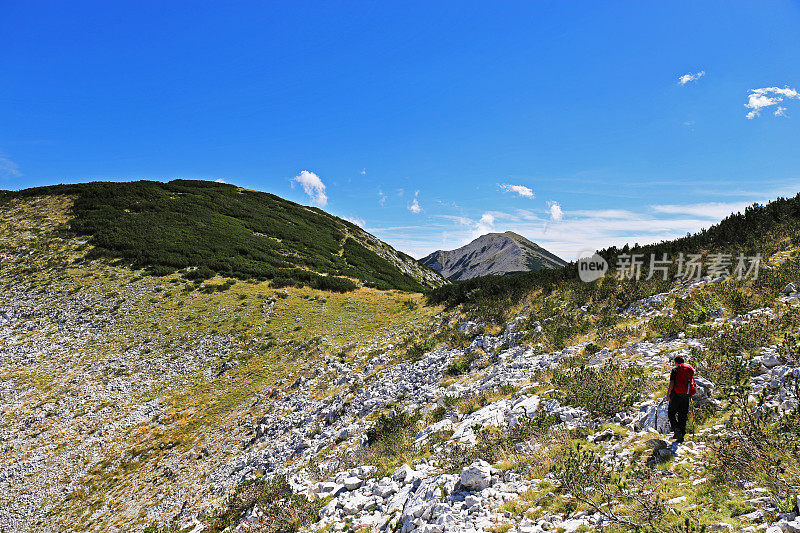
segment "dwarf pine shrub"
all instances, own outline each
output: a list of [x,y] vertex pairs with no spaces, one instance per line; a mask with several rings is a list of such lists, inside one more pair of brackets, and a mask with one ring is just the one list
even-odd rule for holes
[[268,533],[298,531],[304,526],[319,521],[319,512],[327,500],[308,500],[305,496],[294,494],[285,476],[280,475],[270,479],[260,479],[244,482],[237,486],[222,512],[210,518],[207,523],[208,531],[216,533],[237,526],[246,510],[257,504],[265,515],[260,523],[258,531]]
[[572,406],[586,408],[593,416],[610,416],[628,409],[637,401],[643,397],[648,388],[642,367],[635,365],[622,366],[612,361],[599,367],[592,367],[582,366],[576,369],[553,369],[552,384],[563,392],[563,401]]
[[448,376],[458,376],[468,372],[472,364],[477,359],[477,354],[474,352],[468,352],[462,356],[453,359],[445,371]]

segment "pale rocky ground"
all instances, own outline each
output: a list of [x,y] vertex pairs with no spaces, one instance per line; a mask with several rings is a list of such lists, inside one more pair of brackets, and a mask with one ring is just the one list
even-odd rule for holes
[[[64,219],[32,215],[16,213],[16,224],[29,223],[31,230],[15,233],[14,247],[2,232],[0,322],[0,531],[136,531],[153,522],[176,522],[197,533],[205,529],[199,511],[214,509],[240,481],[286,473],[298,494],[331,498],[310,530],[495,531],[525,532],[595,530],[603,527],[603,516],[593,512],[558,513],[543,506],[517,517],[508,511],[508,503],[532,500],[531,511],[555,489],[551,476],[531,477],[513,465],[496,468],[481,459],[454,473],[435,455],[410,462],[383,476],[368,464],[352,464],[344,458],[365,446],[365,433],[378,414],[393,408],[426,413],[443,404],[443,398],[468,396],[513,385],[513,394],[467,414],[449,411],[439,423],[418,427],[415,440],[421,447],[443,432],[450,436],[437,450],[474,447],[480,428],[509,428],[543,411],[558,417],[565,428],[586,427],[589,440],[603,449],[603,460],[616,465],[642,460],[640,448],[667,434],[666,404],[653,395],[608,419],[593,418],[583,409],[560,403],[557,393],[533,378],[583,350],[586,342],[548,353],[535,341],[520,341],[522,317],[509,322],[499,335],[477,335],[467,349],[436,348],[411,361],[403,357],[402,343],[420,333],[411,326],[430,328],[450,324],[469,334],[479,321],[442,313],[398,315],[411,324],[380,323],[337,353],[331,350],[337,331],[355,327],[349,322],[338,323],[319,336],[267,348],[267,342],[317,322],[337,301],[312,300],[310,295],[270,296],[249,307],[245,331],[219,321],[245,312],[235,298],[187,293],[185,307],[207,304],[221,317],[197,316],[178,303],[169,281],[140,276],[109,264],[77,265],[67,269],[47,262],[48,250],[80,257],[82,243],[42,237]],[[632,343],[594,354],[589,365],[599,365],[609,358],[644,367],[654,382],[665,383],[672,356],[688,354],[703,341],[680,336]],[[724,432],[722,425],[701,429],[681,447],[657,447],[652,452],[668,476],[688,470],[691,487],[710,483],[704,470],[705,438]],[[798,402],[782,379],[800,370],[780,359],[776,346],[764,346],[754,362],[755,385],[779,411],[790,411]],[[800,531],[800,520],[788,513],[775,519],[775,508],[760,486],[742,487],[753,510],[734,524],[740,531]],[[667,311],[662,305],[666,294],[649,297],[619,312],[634,328]],[[342,296],[342,309],[363,320],[384,295]],[[471,352],[480,354],[468,373],[453,380],[444,375],[449,362]],[[713,319],[735,323],[758,320],[775,312],[765,308],[743,316]],[[259,525],[260,509],[252,508],[235,530],[248,531]],[[799,293],[789,286],[777,299],[787,306],[797,306]],[[714,385],[699,378],[701,400],[714,401]],[[42,203],[34,213],[63,214],[65,205]],[[520,457],[541,452],[533,442],[519,445]],[[672,294],[684,294],[712,280],[674,287]],[[263,380],[256,371],[271,364],[278,370]],[[533,333],[547,331],[548,321],[532,325]],[[733,524],[719,522],[715,530],[734,531]],[[674,508],[695,504],[677,497]]]
[[[546,479],[527,479],[515,472],[497,470],[484,461],[477,461],[458,474],[442,473],[435,459],[402,466],[393,475],[377,479],[368,465],[333,472],[322,481],[313,480],[301,469],[275,467],[276,447],[271,432],[265,432],[268,450],[242,457],[236,466],[238,473],[253,469],[257,471],[293,473],[296,490],[312,497],[334,496],[322,511],[322,520],[313,529],[328,526],[337,531],[345,528],[436,532],[449,531],[483,531],[507,523],[510,531],[529,532],[553,530],[576,531],[581,525],[593,529],[604,525],[600,513],[581,512],[571,516],[546,513],[536,519],[523,519],[515,524],[501,506],[527,492],[536,491]],[[448,359],[456,354],[445,349],[427,354],[417,363],[394,366],[353,399],[354,410],[345,409],[329,430],[309,440],[287,441],[282,456],[293,454],[312,457],[344,429],[357,446],[365,428],[358,420],[393,399],[401,390],[414,400],[407,403],[410,410],[433,408],[442,396],[474,393],[504,384],[523,384],[534,371],[556,366],[561,358],[577,351],[580,345],[555,353],[539,353],[525,346],[500,351],[495,364],[471,374],[470,381],[445,387],[436,387]],[[561,405],[555,400],[542,401],[535,395],[526,394],[524,385],[515,399],[497,401],[465,417],[454,417],[420,430],[416,440],[422,442],[434,432],[453,429],[452,444],[474,445],[476,426],[509,427],[524,417],[533,417],[541,409],[558,416],[568,428],[581,425],[597,429],[592,438],[606,447],[606,461],[631,461],[635,445],[669,433],[665,402],[650,400],[639,403],[631,411],[612,417],[629,431],[625,437],[599,429],[601,420],[591,420],[585,411]],[[688,357],[689,347],[700,344],[698,340],[666,339],[632,344],[615,353],[599,354],[594,364],[599,364],[607,356],[636,355],[635,363],[652,369],[654,378],[665,380],[670,358],[680,354]],[[800,369],[782,364],[774,355],[774,347],[765,347],[758,363],[763,365],[756,382],[782,410],[790,410],[798,402],[779,382],[787,372],[800,373]],[[706,483],[698,463],[704,452],[703,437],[723,430],[722,426],[701,430],[692,441],[660,451],[663,458],[675,458],[670,468],[688,466],[697,470],[697,483]],[[330,409],[302,402],[302,412],[312,416],[298,417],[293,428],[282,426],[285,433],[303,435],[305,428],[325,421],[330,423]],[[800,521],[789,515],[774,525],[784,531],[800,531]],[[246,531],[259,521],[259,508],[252,509],[237,530]],[[713,395],[713,384],[700,378],[700,399]],[[759,488],[750,487],[752,505],[769,508],[769,502],[758,498]],[[757,526],[763,514],[758,508],[745,519]],[[321,466],[335,469],[335,461]],[[731,525],[719,524],[719,530],[726,530]]]

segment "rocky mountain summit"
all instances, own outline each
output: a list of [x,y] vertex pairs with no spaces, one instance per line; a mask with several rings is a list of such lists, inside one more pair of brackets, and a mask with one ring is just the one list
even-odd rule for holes
[[488,275],[501,275],[509,273],[562,267],[567,263],[533,242],[511,231],[501,233],[490,233],[479,237],[468,244],[454,250],[444,251],[438,250],[421,259],[421,263],[440,272],[446,277],[452,280],[463,280]]

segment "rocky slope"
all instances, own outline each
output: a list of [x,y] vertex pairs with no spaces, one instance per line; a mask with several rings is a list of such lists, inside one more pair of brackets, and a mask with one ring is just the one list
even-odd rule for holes
[[[764,489],[751,482],[728,494],[743,511],[723,519],[719,506],[697,514],[707,495],[718,490],[709,469],[711,444],[731,433],[723,423],[695,427],[685,445],[669,444],[663,440],[669,429],[663,392],[642,399],[610,417],[598,417],[581,408],[563,405],[554,389],[534,379],[564,364],[585,350],[586,342],[547,354],[534,345],[516,345],[517,325],[526,321],[521,316],[497,336],[477,335],[466,350],[437,350],[423,355],[420,360],[383,369],[386,359],[380,355],[349,375],[348,381],[365,382],[360,392],[328,405],[301,398],[320,385],[315,379],[302,384],[285,410],[306,413],[289,422],[270,415],[262,419],[264,450],[248,454],[223,473],[229,478],[254,479],[268,472],[288,474],[294,492],[325,503],[310,530],[316,530],[485,531],[539,532],[553,530],[573,532],[611,528],[634,529],[635,517],[622,517],[604,508],[581,505],[581,496],[564,492],[568,480],[540,466],[559,461],[552,453],[566,453],[564,439],[581,433],[602,466],[620,471],[649,464],[648,483],[655,479],[664,486],[664,512],[689,517],[715,531],[796,530],[800,523],[794,512],[782,512]],[[322,453],[344,437],[343,447],[358,450],[371,446],[365,436],[369,415],[397,402],[399,396],[404,411],[433,413],[441,408],[440,421],[424,418],[414,427],[410,455],[416,458],[392,470],[366,455],[366,463],[348,462],[346,454]],[[599,368],[609,359],[623,359],[641,368],[653,383],[665,383],[672,358],[679,355],[689,358],[706,343],[680,334],[677,338],[632,342],[613,350],[603,349],[590,358],[587,366]],[[786,382],[800,375],[797,359],[788,363],[778,355],[775,346],[764,346],[749,363],[755,375],[753,394],[765,395],[765,407],[787,414],[797,409],[797,395]],[[545,413],[554,419],[549,433],[533,432],[513,443],[506,458],[492,465],[483,458],[493,453],[481,445],[487,433],[510,434]],[[467,351],[487,349],[494,355],[473,361],[466,377],[447,384],[447,365]],[[758,309],[745,315],[716,319],[715,323],[740,325],[775,320],[773,309]],[[257,503],[246,512],[235,531],[257,531],[270,519]],[[697,409],[720,407],[713,383],[698,375]],[[504,388],[503,397],[462,413],[451,399],[474,397]],[[641,323],[666,311],[651,298],[625,310]],[[313,469],[276,460],[275,436],[295,434],[295,441],[281,440],[282,454],[316,461]],[[672,292],[687,295],[711,281],[676,287]],[[466,331],[475,327],[469,320],[459,326]],[[533,328],[546,331],[547,324],[532,323]],[[330,428],[314,435],[317,426]],[[789,305],[797,306],[799,293]],[[508,444],[492,440],[498,448]]]
[[436,251],[421,259],[421,263],[439,272],[450,280],[461,280],[488,275],[501,275],[513,272],[528,271],[565,266],[566,262],[529,240],[515,233],[508,231],[504,233],[490,233],[477,238],[470,243],[455,250],[443,251]]
[[[798,427],[800,294],[792,283],[771,292],[761,306],[736,310],[738,291],[760,289],[771,280],[800,274],[797,247],[774,254],[762,269],[762,285],[745,286],[725,277],[665,282],[658,292],[627,302],[609,280],[612,307],[589,301],[581,290],[554,291],[511,311],[500,323],[460,310],[426,306],[419,295],[363,289],[343,294],[300,288],[274,288],[267,282],[222,280],[192,281],[176,274],[156,278],[102,259],[87,259],[88,239],[65,236],[59,229],[70,217],[71,198],[56,196],[11,201],[0,213],[0,514],[0,531],[281,531],[491,531],[498,532],[583,531],[797,531],[797,457],[794,436]],[[670,360],[681,354],[700,370],[692,431],[683,445],[669,444],[664,395]],[[746,414],[779,426],[741,426]],[[747,447],[753,429],[760,431],[760,448]],[[662,333],[677,318],[684,321],[680,332]],[[727,380],[732,372],[748,383]],[[779,469],[766,455],[780,457]]]

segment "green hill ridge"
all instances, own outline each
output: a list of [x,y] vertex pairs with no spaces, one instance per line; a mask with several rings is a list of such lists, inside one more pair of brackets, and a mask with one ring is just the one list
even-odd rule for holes
[[366,286],[387,290],[421,291],[447,283],[441,276],[351,223],[314,208],[300,205],[271,194],[209,181],[174,180],[167,183],[151,181],[121,182],[97,182],[41,187],[17,191],[0,191],[0,200],[48,195],[74,195],[73,215],[67,228],[75,234],[88,236],[93,247],[89,257],[104,257],[126,261],[160,275],[184,269],[187,276],[198,279],[209,278],[216,274],[245,279],[271,280],[274,286],[309,286],[323,290],[346,291],[356,288],[356,280]]

